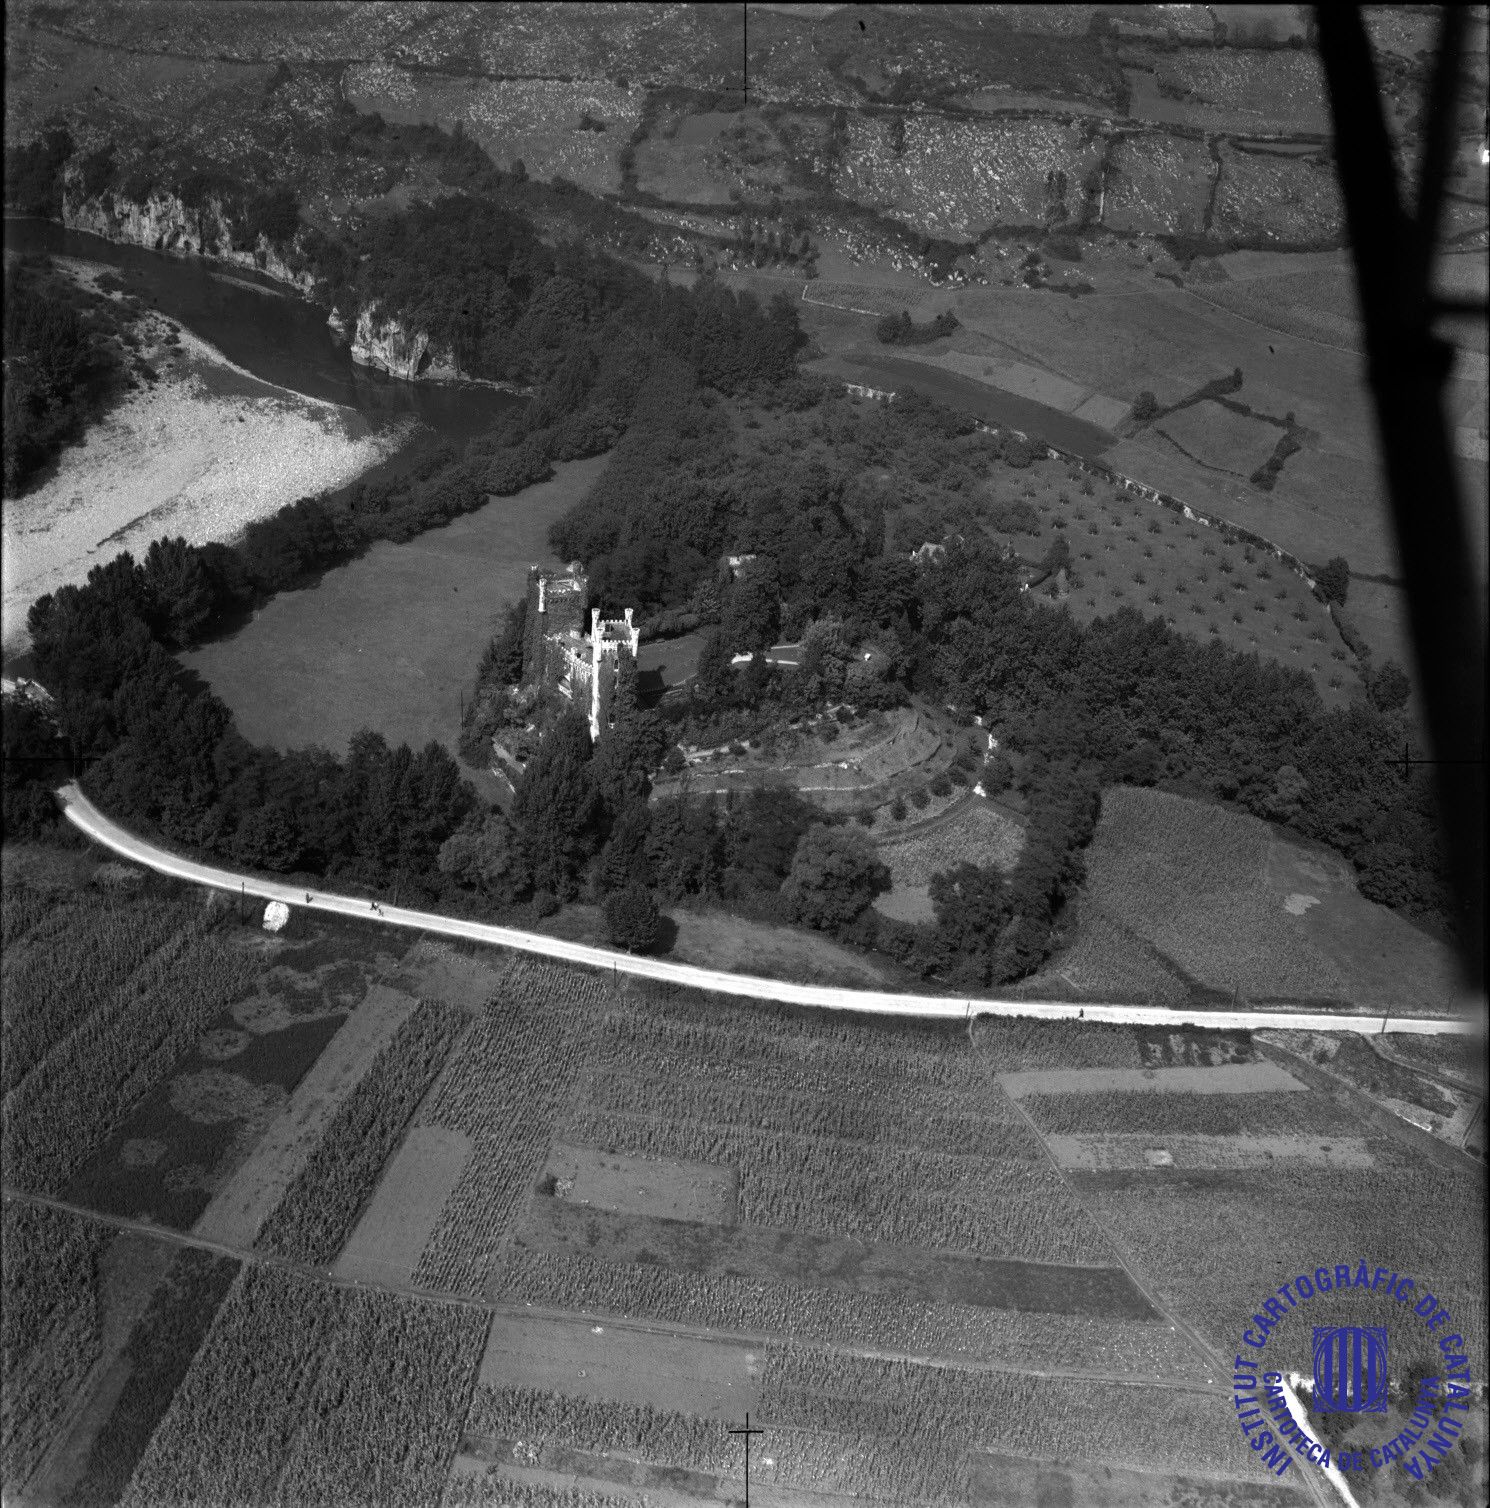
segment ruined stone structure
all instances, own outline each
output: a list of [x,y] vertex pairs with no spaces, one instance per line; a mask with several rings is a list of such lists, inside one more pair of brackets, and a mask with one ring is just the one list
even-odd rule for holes
[[599,609],[589,609],[589,635],[583,634],[589,582],[578,562],[573,562],[562,572],[550,572],[534,566],[529,575],[523,682],[549,688],[586,709],[592,738],[597,740],[607,721],[623,646],[635,658],[639,645],[639,630],[633,625],[633,609],[627,607],[622,618],[602,619]]

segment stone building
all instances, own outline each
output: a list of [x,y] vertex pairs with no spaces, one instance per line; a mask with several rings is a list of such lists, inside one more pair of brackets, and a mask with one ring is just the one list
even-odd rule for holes
[[552,690],[586,709],[592,738],[597,740],[607,720],[623,647],[636,659],[640,631],[633,625],[633,609],[627,607],[622,618],[602,618],[599,609],[589,609],[589,635],[584,634],[588,581],[579,563],[574,561],[562,572],[550,572],[534,566],[529,575],[524,656],[524,682]]

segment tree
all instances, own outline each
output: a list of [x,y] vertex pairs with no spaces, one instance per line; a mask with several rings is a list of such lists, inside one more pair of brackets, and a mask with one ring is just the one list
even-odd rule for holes
[[1337,603],[1343,607],[1346,603],[1350,581],[1350,567],[1345,557],[1337,556],[1330,559],[1317,575],[1316,584],[1319,594],[1324,601]]
[[584,717],[571,710],[548,730],[538,752],[518,780],[510,815],[532,874],[532,884],[565,899],[577,893],[577,874],[599,844],[601,804],[590,773],[591,737]]
[[187,544],[184,537],[152,541],[141,568],[147,619],[156,637],[174,649],[184,649],[194,644],[201,630],[214,612],[214,593],[211,579],[198,551]]
[[890,876],[868,837],[858,828],[818,826],[808,829],[798,844],[783,894],[798,919],[819,930],[840,930],[850,925],[870,904],[874,896],[890,888]]
[[499,904],[510,904],[529,887],[529,872],[521,849],[509,824],[498,811],[492,811],[479,820],[473,816],[441,845],[437,859],[438,870]]
[[611,943],[630,952],[647,953],[657,946],[662,934],[662,917],[650,891],[640,884],[631,884],[606,896],[604,908]]
[[694,677],[694,684],[700,695],[707,699],[726,696],[733,690],[733,675],[732,658],[723,633],[716,628],[708,634],[700,650]]
[[1154,393],[1149,390],[1142,390],[1133,404],[1132,417],[1137,423],[1147,423],[1159,415],[1160,408]]
[[1369,677],[1368,691],[1372,704],[1381,712],[1392,712],[1403,706],[1411,693],[1411,684],[1404,670],[1395,661],[1387,660]]

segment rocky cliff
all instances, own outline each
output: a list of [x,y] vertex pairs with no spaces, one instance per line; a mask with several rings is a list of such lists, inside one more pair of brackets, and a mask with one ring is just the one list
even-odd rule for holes
[[450,354],[432,348],[429,336],[422,331],[408,331],[398,319],[385,319],[373,308],[365,307],[359,310],[351,345],[351,357],[359,364],[378,367],[391,375],[405,380],[451,378],[459,375]]
[[68,190],[63,198],[63,223],[70,229],[85,231],[113,241],[137,245],[153,250],[197,255],[269,276],[308,297],[315,289],[312,274],[293,270],[261,234],[255,249],[234,248],[231,224],[216,201],[210,200],[198,210],[187,206],[175,195],[155,191],[141,204],[108,194],[86,199]]

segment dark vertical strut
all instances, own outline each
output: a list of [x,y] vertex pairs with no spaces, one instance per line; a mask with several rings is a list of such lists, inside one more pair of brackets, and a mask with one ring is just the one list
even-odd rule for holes
[[1482,613],[1442,397],[1455,350],[1433,332],[1432,267],[1449,156],[1463,17],[1457,6],[1443,7],[1439,49],[1433,74],[1415,218],[1403,205],[1372,57],[1358,7],[1330,4],[1316,7],[1318,42],[1334,125],[1334,148],[1359,290],[1372,394],[1385,462],[1395,537],[1407,590],[1416,664],[1426,706],[1442,835],[1454,891],[1460,959],[1466,981],[1476,990],[1483,984],[1484,654]]

